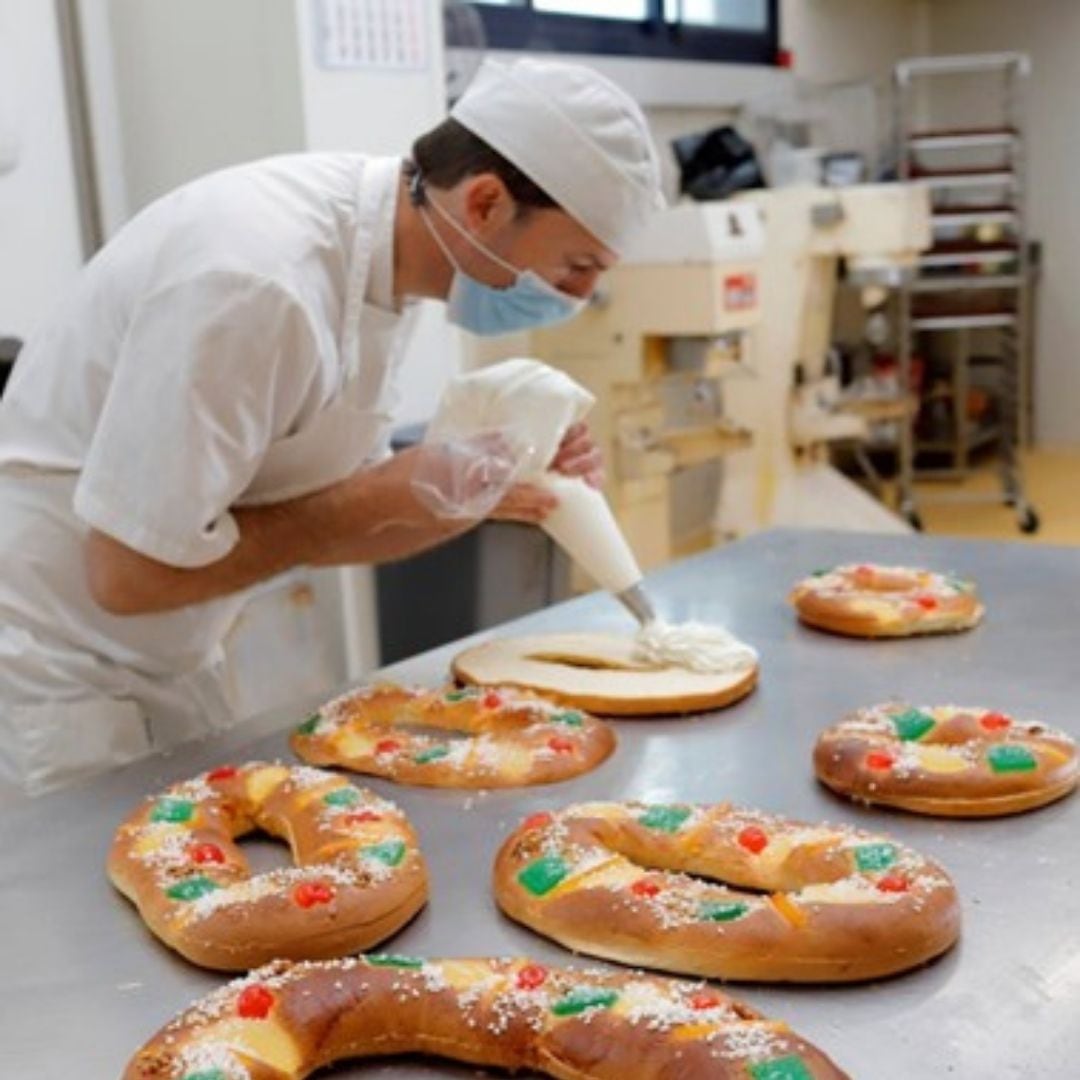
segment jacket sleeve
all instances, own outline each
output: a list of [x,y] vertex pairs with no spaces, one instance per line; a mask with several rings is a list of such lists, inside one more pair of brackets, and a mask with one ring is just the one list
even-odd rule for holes
[[84,522],[147,556],[177,567],[195,568],[213,563],[228,554],[239,538],[230,508],[253,478],[272,439],[288,430],[318,371],[317,343],[303,306],[278,285],[250,275],[215,271],[162,288],[143,299],[134,311],[74,495],[74,510]]

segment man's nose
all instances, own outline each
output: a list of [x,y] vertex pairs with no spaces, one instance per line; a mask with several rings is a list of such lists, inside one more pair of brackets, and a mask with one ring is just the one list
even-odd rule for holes
[[558,283],[558,287],[564,292],[579,299],[586,299],[590,297],[595,289],[602,272],[599,268],[586,271],[576,271],[568,275]]

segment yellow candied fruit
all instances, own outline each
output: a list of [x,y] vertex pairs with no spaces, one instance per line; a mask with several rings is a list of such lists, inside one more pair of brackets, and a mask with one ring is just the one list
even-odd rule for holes
[[939,774],[951,774],[965,771],[970,768],[970,762],[961,754],[944,745],[930,744],[921,745],[912,745],[911,749],[918,759],[919,766],[929,772]]
[[808,914],[791,900],[785,893],[775,893],[768,898],[779,915],[795,929],[800,929],[808,923]]
[[701,1023],[678,1026],[673,1030],[672,1037],[677,1041],[692,1041],[700,1039],[714,1033],[717,1029],[717,1024]]
[[232,1018],[214,1026],[212,1032],[213,1041],[222,1043],[253,1058],[285,1075],[293,1075],[298,1072],[304,1061],[303,1055],[295,1040],[277,1024],[271,1021]]
[[369,733],[365,732],[360,732],[346,728],[341,728],[334,739],[335,750],[341,754],[352,757],[360,757],[374,753],[375,745],[378,740]]
[[192,831],[189,823],[179,824],[160,823],[151,831],[139,836],[133,845],[131,851],[134,856],[143,857],[151,854],[159,849],[174,836],[188,834]]
[[246,778],[246,788],[248,796],[255,802],[260,803],[269,795],[271,791],[287,778],[289,771],[285,766],[268,766],[249,773]]

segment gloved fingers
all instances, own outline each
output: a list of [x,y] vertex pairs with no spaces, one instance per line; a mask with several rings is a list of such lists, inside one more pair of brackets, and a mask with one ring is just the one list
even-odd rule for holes
[[480,520],[489,515],[511,488],[515,477],[530,462],[530,450],[515,444],[499,432],[485,432],[473,436],[422,445],[411,478],[412,489],[417,499],[437,517]]
[[558,505],[558,498],[547,489],[527,483],[513,485],[491,513],[493,519],[539,525]]

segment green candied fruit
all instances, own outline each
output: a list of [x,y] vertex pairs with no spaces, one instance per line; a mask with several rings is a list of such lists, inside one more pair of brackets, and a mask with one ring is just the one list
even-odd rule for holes
[[571,710],[566,710],[554,714],[551,718],[552,722],[573,727],[582,727],[584,720],[583,714],[577,711]]
[[569,867],[559,856],[542,856],[531,863],[518,873],[517,880],[526,890],[535,896],[543,896],[557,886],[569,874]]
[[162,822],[175,823],[186,823],[193,817],[195,809],[194,803],[190,800],[168,797],[164,797],[156,803],[150,815],[150,821],[158,823]]
[[1013,744],[998,744],[990,748],[987,752],[987,760],[993,772],[1014,772],[1031,771],[1037,768],[1037,758],[1025,747]]
[[300,735],[307,736],[314,734],[320,723],[322,718],[320,714],[314,713],[303,722],[297,726],[296,733]]
[[222,887],[208,877],[200,875],[188,878],[169,887],[166,891],[166,895],[171,899],[185,902],[194,901]]
[[228,1080],[225,1072],[217,1068],[209,1069],[185,1074],[180,1080]]
[[367,954],[364,958],[369,965],[377,967],[399,968],[417,970],[422,968],[424,963],[423,959],[400,954],[382,953],[384,954]]
[[472,697],[476,696],[476,690],[470,687],[466,687],[457,690],[447,691],[444,696],[446,701],[453,703],[457,703]]
[[958,593],[965,594],[973,591],[974,586],[972,582],[960,578],[952,573],[945,575],[946,584]]
[[882,870],[888,868],[896,861],[897,853],[896,847],[889,843],[871,843],[860,845],[854,849],[855,860],[858,870],[865,871]]
[[374,859],[388,866],[393,867],[401,863],[406,853],[406,846],[403,840],[397,839],[392,839],[362,848],[361,853],[364,857]]
[[618,999],[618,993],[612,989],[597,987],[575,987],[560,999],[552,1004],[551,1011],[554,1015],[562,1017],[578,1015],[590,1009],[597,1008],[607,1009],[612,1007]]
[[354,788],[346,786],[335,789],[329,792],[323,796],[323,802],[329,806],[338,807],[350,807],[356,804],[360,799],[360,792]]
[[833,568],[818,568],[811,572],[811,577],[823,577],[833,572]]
[[448,747],[441,745],[436,745],[424,749],[413,755],[412,761],[417,764],[426,764],[447,757],[450,751]]
[[684,807],[661,805],[654,805],[638,817],[638,822],[645,827],[659,831],[673,833],[677,831],[691,814],[691,809]]
[[812,1074],[799,1056],[792,1055],[770,1061],[757,1063],[750,1066],[750,1074],[753,1080],[813,1080]]
[[936,722],[932,716],[920,710],[912,708],[891,717],[897,736],[903,741],[917,741],[935,726]]
[[703,921],[726,922],[738,919],[746,915],[749,911],[749,905],[743,902],[732,902],[704,901],[699,908],[699,916]]

